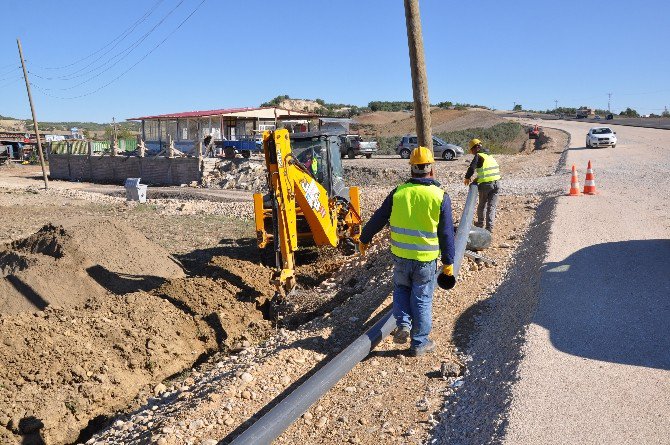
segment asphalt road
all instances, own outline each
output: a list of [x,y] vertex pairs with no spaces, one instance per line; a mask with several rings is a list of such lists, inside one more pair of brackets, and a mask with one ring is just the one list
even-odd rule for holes
[[[591,126],[608,126],[612,125],[640,127],[662,129],[670,129],[670,118],[631,118],[615,116],[613,120],[586,118],[581,119],[569,118],[558,119],[550,115],[544,115],[533,113],[506,113],[501,116],[510,117],[521,119],[538,118],[535,120],[545,120],[548,122],[562,121],[560,122],[588,122],[592,124]],[[555,125],[547,123],[548,126],[553,126]]]
[[588,159],[593,162],[598,196],[558,197],[545,258],[541,270],[538,306],[527,332],[519,369],[519,380],[514,384],[504,440],[508,444],[651,444],[670,443],[670,216],[670,131],[612,125],[620,141],[615,149],[587,149],[583,146],[586,132],[593,124],[567,121],[543,121],[541,125],[563,129],[571,133],[572,142],[565,167],[576,164],[582,188]]

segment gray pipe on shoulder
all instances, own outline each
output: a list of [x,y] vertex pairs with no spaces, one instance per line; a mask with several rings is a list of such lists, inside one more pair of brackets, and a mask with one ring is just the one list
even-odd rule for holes
[[[230,445],[260,445],[269,444],[275,439],[324,394],[330,389],[357,364],[365,358],[395,327],[395,320],[392,316],[392,311],[387,311],[378,322],[304,382],[269,411],[233,440]],[[463,259],[473,218],[478,191],[477,185],[470,185],[465,205],[455,240],[454,274],[457,275]]]

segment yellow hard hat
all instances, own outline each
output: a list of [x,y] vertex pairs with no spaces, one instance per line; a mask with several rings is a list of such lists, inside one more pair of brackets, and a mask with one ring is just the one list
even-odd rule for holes
[[469,143],[469,148],[470,150],[477,145],[481,145],[482,142],[478,139],[474,138],[476,139],[472,139]]
[[423,146],[419,146],[412,151],[410,158],[410,164],[415,165],[427,164],[431,164],[435,162],[433,154],[431,150]]

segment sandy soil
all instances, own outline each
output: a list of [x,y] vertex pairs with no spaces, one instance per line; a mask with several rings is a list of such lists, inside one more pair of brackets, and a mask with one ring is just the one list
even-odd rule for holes
[[[266,303],[273,290],[269,283],[270,269],[263,265],[254,244],[249,201],[221,202],[194,195],[186,199],[153,199],[144,205],[130,205],[116,195],[123,188],[111,186],[103,194],[85,190],[93,185],[56,182],[49,191],[39,190],[39,179],[27,168],[0,169],[0,223],[5,229],[3,240],[11,243],[3,257],[41,255],[53,263],[66,260],[43,254],[60,249],[66,252],[81,252],[82,261],[63,263],[64,271],[91,280],[89,261],[115,273],[100,295],[92,294],[83,302],[46,306],[43,311],[0,315],[4,339],[0,380],[0,442],[65,444],[92,436],[101,443],[195,443],[232,436],[241,425],[271,405],[276,396],[299,381],[314,365],[326,360],[347,344],[389,303],[391,261],[384,235],[379,237],[367,259],[347,258],[334,251],[307,252],[299,259],[298,280],[308,297],[294,302],[294,316],[287,319],[288,329],[275,330],[266,319]],[[494,247],[486,253],[498,262],[494,268],[466,261],[457,290],[436,295],[434,334],[439,346],[438,354],[413,361],[387,341],[279,439],[291,443],[353,443],[423,441],[453,380],[435,378],[441,361],[456,362],[455,350],[462,346],[454,333],[461,315],[496,289],[540,201],[536,185],[545,193],[556,192],[561,175],[552,175],[566,137],[557,131],[545,148],[499,159],[506,179]],[[344,161],[352,174],[352,184],[363,184],[364,215],[369,215],[402,177],[407,162],[397,159],[382,163],[364,159]],[[459,215],[465,192],[459,181],[468,163],[463,160],[438,164],[439,178],[453,199],[455,215]],[[119,259],[133,256],[139,245],[149,253],[140,274]],[[186,277],[155,272],[175,263],[170,255],[183,266]],[[82,221],[93,216],[104,222],[73,226],[55,221]],[[5,277],[15,273],[16,264],[2,269]],[[62,224],[67,235],[55,235]],[[47,223],[54,227],[38,232]],[[145,277],[160,277],[154,283]]]
[[[434,133],[460,130],[478,127],[489,127],[506,120],[490,111],[478,109],[458,110],[449,110],[434,108],[431,111],[432,128]],[[415,123],[414,114],[410,112],[375,112],[358,116],[354,120],[361,134],[372,136],[398,136],[415,132]]]

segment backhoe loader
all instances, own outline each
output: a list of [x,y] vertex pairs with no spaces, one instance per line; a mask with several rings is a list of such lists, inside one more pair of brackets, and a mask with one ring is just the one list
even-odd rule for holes
[[277,296],[289,294],[296,287],[295,266],[295,253],[300,246],[321,246],[342,247],[347,253],[352,254],[357,243],[361,228],[359,188],[345,186],[341,161],[338,135],[326,132],[290,133],[285,129],[263,132],[263,148],[267,170],[268,195],[254,194],[254,209],[257,244],[260,249],[271,249],[274,254],[276,267],[273,282],[277,289]]

